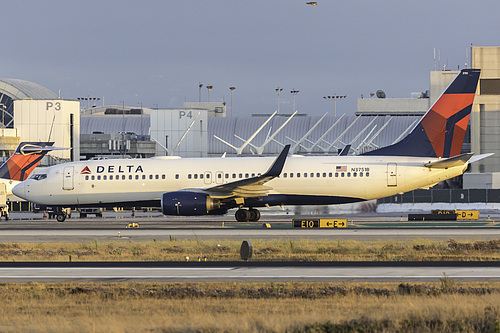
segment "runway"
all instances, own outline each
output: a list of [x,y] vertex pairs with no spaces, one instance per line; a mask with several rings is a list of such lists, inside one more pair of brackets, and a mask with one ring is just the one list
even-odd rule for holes
[[4,262],[0,267],[0,282],[127,282],[131,281],[140,282],[285,282],[290,281],[313,282],[439,282],[445,275],[457,282],[476,281],[500,281],[500,263],[494,262],[465,263],[461,262],[392,262],[341,263],[331,262],[309,263],[258,263],[254,262],[204,263],[166,263],[159,262],[155,263],[33,263],[29,264],[17,263],[10,266]]
[[[347,228],[331,229],[310,229],[292,228],[292,220],[295,216],[277,216],[265,217],[257,223],[235,223],[232,216],[195,218],[187,217],[166,218],[162,216],[140,216],[132,217],[128,214],[117,214],[113,217],[80,219],[75,216],[62,223],[41,219],[41,214],[22,215],[24,219],[16,219],[0,222],[0,242],[36,243],[41,242],[90,242],[95,240],[102,241],[160,241],[169,240],[173,238],[180,240],[244,240],[261,239],[265,240],[278,239],[317,239],[370,241],[379,240],[404,240],[419,239],[442,240],[456,239],[461,240],[488,240],[500,238],[500,223],[485,220],[477,222],[461,222],[445,223],[441,222],[411,223],[401,220],[400,216],[368,215],[349,216]],[[140,228],[126,228],[130,222],[138,223]],[[269,224],[270,228],[263,228],[263,224]],[[35,215],[31,220],[25,217]]]

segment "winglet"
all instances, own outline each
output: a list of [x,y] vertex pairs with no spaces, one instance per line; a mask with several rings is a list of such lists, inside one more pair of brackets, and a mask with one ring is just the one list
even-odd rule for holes
[[289,144],[285,146],[280,154],[276,159],[273,164],[268,170],[262,177],[278,177],[281,173],[289,151],[291,145]]
[[351,144],[346,145],[343,149],[342,149],[338,155],[341,156],[347,156],[350,150],[351,146]]

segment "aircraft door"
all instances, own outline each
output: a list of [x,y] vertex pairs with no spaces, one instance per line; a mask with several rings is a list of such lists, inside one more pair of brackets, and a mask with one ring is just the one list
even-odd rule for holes
[[212,173],[210,172],[204,172],[204,180],[205,184],[210,185],[208,184],[212,184]]
[[73,190],[74,188],[74,179],[73,175],[74,171],[74,167],[72,166],[67,166],[69,167],[65,167],[63,173],[63,190]]
[[222,184],[224,180],[223,172],[221,171],[217,171],[216,174],[215,182],[218,184]]
[[387,166],[387,185],[388,187],[397,186],[397,164],[395,163],[388,163]]

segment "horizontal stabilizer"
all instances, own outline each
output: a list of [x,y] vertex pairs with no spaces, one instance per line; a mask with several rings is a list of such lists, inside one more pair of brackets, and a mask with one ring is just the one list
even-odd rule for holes
[[473,163],[480,160],[488,157],[494,155],[494,153],[488,153],[486,154],[476,155],[472,157],[469,161],[469,163]]
[[425,164],[426,167],[431,168],[446,169],[452,167],[459,166],[463,165],[469,161],[474,154],[475,153],[466,153],[449,158],[443,159],[433,162]]

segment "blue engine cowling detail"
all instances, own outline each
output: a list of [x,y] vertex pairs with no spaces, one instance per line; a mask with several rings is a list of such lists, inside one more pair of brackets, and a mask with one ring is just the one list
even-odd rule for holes
[[163,194],[161,198],[161,208],[164,215],[192,216],[199,215],[207,215],[211,211],[220,207],[218,200],[211,198],[208,194],[196,192],[180,191],[175,192],[168,192]]

